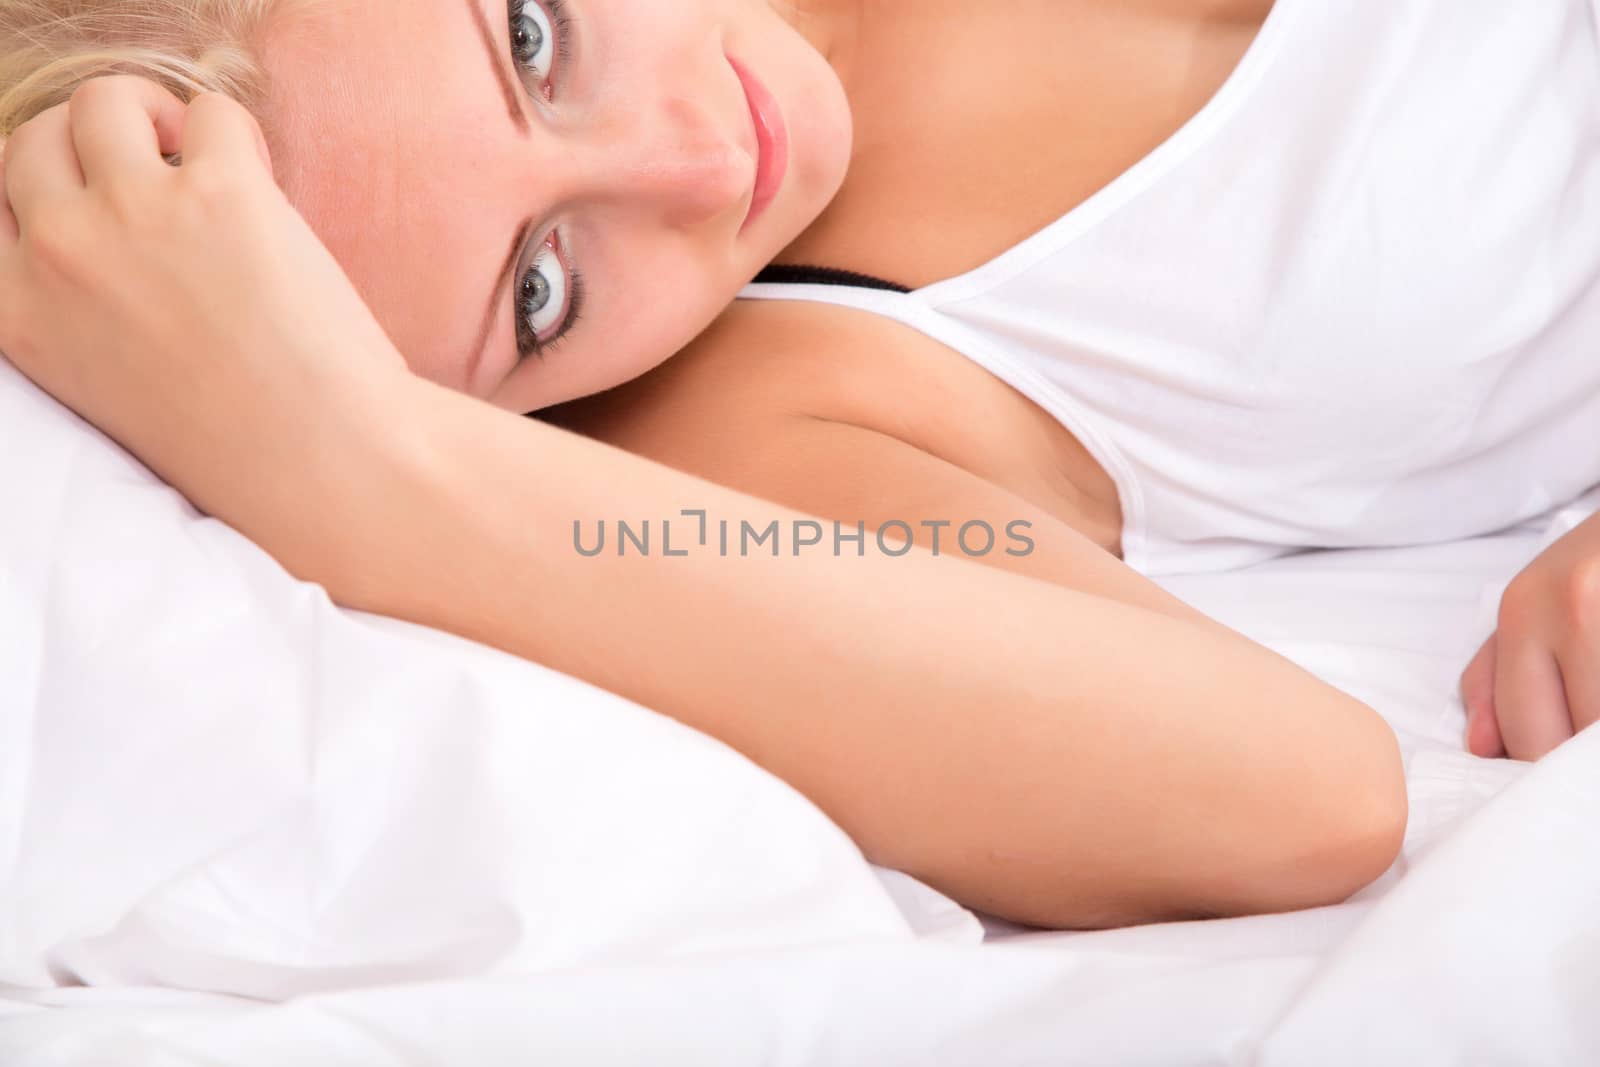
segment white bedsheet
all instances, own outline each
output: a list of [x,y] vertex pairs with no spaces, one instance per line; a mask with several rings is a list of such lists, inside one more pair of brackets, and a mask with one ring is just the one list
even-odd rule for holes
[[[1077,934],[1028,933],[991,922],[989,943],[974,944],[964,915],[871,870],[811,820],[815,812],[716,745],[700,745],[650,715],[572,691],[628,752],[627,772],[654,773],[657,791],[712,773],[756,809],[744,824],[715,803],[683,801],[652,823],[647,800],[667,794],[639,789],[636,826],[612,812],[607,833],[637,845],[680,820],[708,820],[695,863],[728,877],[693,892],[692,864],[655,854],[637,876],[662,876],[665,892],[549,885],[519,898],[502,884],[498,901],[561,907],[520,953],[429,957],[428,944],[461,945],[459,916],[434,919],[433,939],[402,936],[405,923],[429,915],[428,901],[383,896],[346,844],[400,869],[465,847],[448,839],[452,813],[434,813],[416,846],[371,826],[426,778],[393,777],[390,791],[341,813],[273,824],[286,837],[264,855],[291,856],[296,844],[366,887],[361,906],[388,911],[322,929],[366,931],[373,952],[408,945],[405,958],[360,958],[360,938],[338,944],[343,966],[317,955],[305,931],[241,923],[241,885],[216,878],[163,899],[160,886],[69,884],[56,889],[104,926],[96,936],[24,928],[28,916],[69,914],[38,902],[39,855],[56,864],[50,875],[132,879],[145,852],[160,852],[206,821],[183,797],[225,795],[220,746],[259,744],[250,724],[219,720],[184,737],[196,759],[167,762],[165,821],[123,827],[122,855],[109,832],[87,860],[66,842],[40,853],[17,845],[22,822],[35,843],[95,804],[118,800],[115,752],[106,753],[104,777],[42,785],[52,754],[94,750],[94,715],[63,731],[0,716],[0,900],[1,904],[0,1064],[343,1064],[379,1067],[419,1064],[1047,1065],[1586,1064],[1600,1061],[1600,731],[1588,731],[1537,765],[1477,760],[1461,752],[1456,676],[1490,629],[1502,585],[1545,544],[1600,505],[1599,493],[1511,532],[1450,545],[1303,555],[1234,574],[1163,579],[1174,593],[1375,705],[1395,725],[1406,754],[1413,815],[1402,858],[1388,875],[1344,905],[1288,915]],[[520,815],[471,829],[481,871],[504,873],[493,857],[520,833],[583,853],[585,806],[537,820]],[[415,746],[449,745],[447,728],[513,722],[484,684],[469,688],[465,720],[417,720]],[[48,649],[26,643],[36,620],[0,615],[0,664],[41,663],[29,685],[52,686]],[[783,852],[788,843],[765,836],[786,825],[808,851],[792,864],[769,859],[762,874],[788,880],[766,894],[744,882],[749,856]],[[137,987],[155,980],[202,989],[208,974],[257,999]],[[369,686],[414,684],[403,663],[365,663]],[[612,864],[590,854],[554,867],[571,878],[612,872]],[[51,968],[69,967],[109,988],[50,988]],[[586,780],[553,756],[532,769],[580,789]],[[523,670],[472,649],[469,666],[489,674]],[[298,873],[242,868],[229,873],[303,886]],[[433,648],[409,629],[361,617],[352,623],[416,640]],[[525,750],[557,737],[546,707]],[[209,840],[192,861],[201,868],[227,852]],[[493,790],[462,804],[469,815],[492,810]],[[597,760],[594,772],[615,789],[629,786]],[[0,593],[20,581],[0,567]],[[294,826],[325,832],[296,843]],[[142,679],[151,692],[182,680]],[[138,712],[108,705],[102,720]],[[169,879],[182,858],[162,855]],[[57,808],[29,808],[43,794]]]
[[669,956],[915,937],[891,893],[847,837],[802,796],[731,750],[671,720],[543,667],[436,631],[336,608],[320,588],[293,580],[269,557],[225,525],[199,516],[179,495],[0,361],[0,773],[0,982],[31,989],[74,980],[96,986],[156,985],[274,999],[409,979],[515,973]]

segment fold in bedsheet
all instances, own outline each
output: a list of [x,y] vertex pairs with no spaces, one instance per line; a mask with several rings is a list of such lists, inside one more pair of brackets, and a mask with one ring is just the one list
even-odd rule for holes
[[1572,1066],[1600,1061],[1600,1015],[1592,1009],[1600,939],[1592,909],[1600,891],[1594,812],[1600,808],[1600,732],[1591,731],[1514,781],[1417,862],[1414,870],[1382,899],[1294,914],[1075,935],[1032,935],[980,947],[933,942],[836,946],[350,991],[270,1006],[122,991],[62,990],[0,1029],[0,1061],[12,1067],[90,1067],[114,1053],[126,1062],[177,1067],[266,1067],[303,1062],[354,1067],[542,1062],[588,1067],[780,1063],[788,1067],[1105,1067],[1435,1065],[1467,1063]]

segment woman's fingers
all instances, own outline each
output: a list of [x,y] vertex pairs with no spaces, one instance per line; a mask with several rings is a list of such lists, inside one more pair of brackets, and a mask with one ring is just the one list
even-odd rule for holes
[[1491,633],[1463,672],[1461,679],[1461,696],[1467,712],[1466,746],[1469,752],[1480,757],[1497,758],[1506,755],[1498,724],[1494,702],[1494,686],[1498,633]]
[[1575,650],[1574,654],[1560,661],[1560,667],[1571,717],[1571,735],[1583,730],[1600,720],[1600,649]]
[[218,93],[203,93],[196,97],[187,108],[182,136],[184,167],[199,170],[248,166],[260,166],[271,172],[270,154],[258,123],[252,114],[239,103]]
[[30,219],[41,205],[83,188],[84,180],[73,145],[68,104],[61,104],[37,116],[17,129],[7,141],[3,166],[6,196],[21,233],[27,233]]
[[153,173],[163,165],[162,154],[179,150],[185,106],[170,92],[146,79],[129,76],[107,76],[90,79],[78,88],[67,102],[51,108],[25,123],[6,141],[0,165],[4,207],[0,214],[0,235],[13,240],[26,232],[41,206],[91,185],[128,180],[143,171]]
[[1588,577],[1574,577],[1567,596],[1562,600],[1562,637],[1557,652],[1566,692],[1566,709],[1570,710],[1574,734],[1600,720],[1600,592]]
[[1500,730],[1496,713],[1491,705],[1479,708],[1469,714],[1467,726],[1467,748],[1470,753],[1485,758],[1496,759],[1506,757],[1507,751]]
[[1513,759],[1537,760],[1571,737],[1573,730],[1561,670],[1554,654],[1546,644],[1529,636],[1525,632],[1502,627],[1498,640],[1494,688],[1494,700],[1498,725],[1506,751]]
[[90,79],[76,90],[69,103],[73,144],[87,185],[93,187],[109,181],[126,180],[145,174],[163,174],[167,168],[162,156],[181,150],[185,104],[167,89],[147,79],[130,76],[107,76]]

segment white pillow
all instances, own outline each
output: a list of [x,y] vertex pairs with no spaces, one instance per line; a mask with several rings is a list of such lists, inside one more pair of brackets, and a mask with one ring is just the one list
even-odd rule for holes
[[666,718],[545,668],[444,633],[334,607],[320,587],[296,581],[244,537],[197,512],[135,460],[0,360],[0,936],[0,984],[151,984],[269,997],[421,978],[514,972],[695,953],[785,947],[855,939],[910,941],[913,926],[848,839],[800,795],[721,744]]

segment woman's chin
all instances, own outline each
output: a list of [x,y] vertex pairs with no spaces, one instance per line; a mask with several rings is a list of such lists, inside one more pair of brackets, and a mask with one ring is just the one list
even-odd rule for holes
[[774,255],[796,239],[824,213],[842,189],[850,165],[853,136],[851,115],[841,89],[834,80],[827,88],[837,93],[837,100],[827,99],[827,93],[813,106],[806,106],[798,122],[791,121],[792,148],[788,186],[776,207],[781,207],[782,224],[773,226],[774,231],[781,229],[781,246],[773,251]]
[[854,128],[852,111],[843,86],[831,68],[825,67],[826,77],[820,79],[815,92],[802,108],[797,120],[811,149],[802,156],[800,169],[801,176],[812,187],[822,190],[824,203],[830,202],[842,187],[852,156]]

